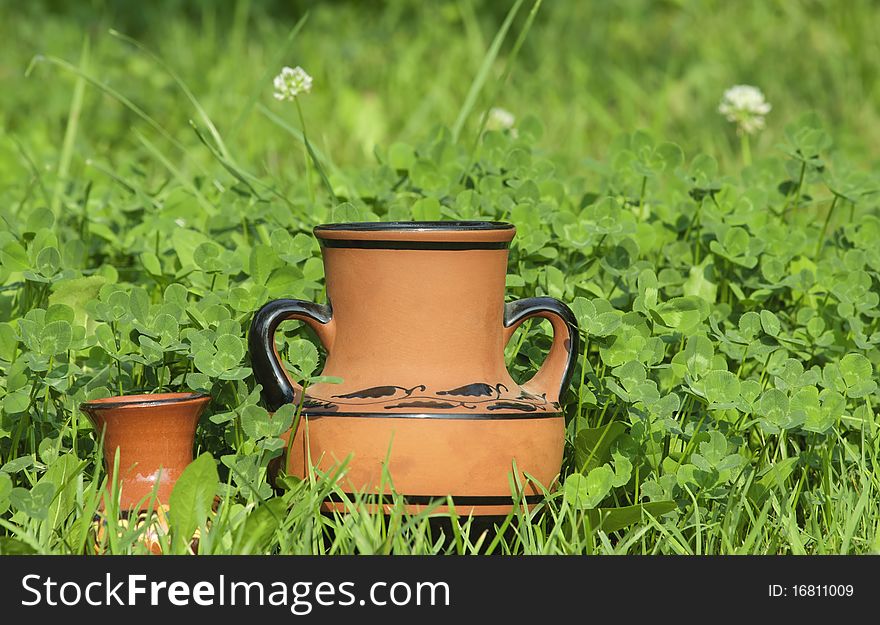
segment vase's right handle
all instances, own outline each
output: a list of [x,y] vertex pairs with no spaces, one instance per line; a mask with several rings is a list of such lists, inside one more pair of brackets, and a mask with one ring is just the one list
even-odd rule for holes
[[553,329],[553,342],[547,358],[534,377],[522,385],[525,390],[546,397],[548,401],[559,402],[569,383],[578,357],[579,345],[579,333],[576,318],[568,306],[555,298],[547,297],[533,297],[513,301],[505,305],[504,318],[505,333],[504,340],[505,346],[517,328],[528,319],[537,317],[549,320]]
[[267,409],[273,412],[285,404],[298,401],[302,390],[301,386],[292,381],[280,360],[274,340],[275,331],[282,321],[292,319],[303,321],[315,331],[325,348],[330,352],[335,336],[335,325],[332,318],[332,309],[328,306],[300,300],[282,299],[270,302],[262,307],[254,316],[248,336],[248,345],[254,376],[257,382],[262,385],[262,397]]

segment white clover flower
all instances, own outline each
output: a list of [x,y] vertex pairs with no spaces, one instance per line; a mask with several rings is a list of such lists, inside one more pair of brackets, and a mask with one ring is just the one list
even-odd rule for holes
[[739,133],[753,134],[764,127],[765,123],[764,116],[768,114],[772,108],[765,98],[764,94],[756,87],[748,85],[736,85],[725,91],[718,110],[729,121],[737,124],[737,129]]
[[489,110],[486,122],[486,128],[489,130],[509,130],[513,128],[516,120],[514,114],[507,110],[499,107],[494,107]]
[[274,95],[275,98],[282,101],[292,101],[299,95],[311,92],[313,78],[300,66],[293,68],[284,66],[280,74],[275,77],[273,82],[275,90]]

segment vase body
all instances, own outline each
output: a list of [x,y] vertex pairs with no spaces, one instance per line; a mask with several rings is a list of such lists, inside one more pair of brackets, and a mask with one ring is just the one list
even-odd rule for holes
[[[508,246],[516,231],[511,225],[492,222],[379,223],[323,225],[314,230],[322,245],[328,305],[281,299],[266,305],[255,317],[248,340],[254,371],[270,411],[288,402],[302,402],[302,420],[287,459],[288,473],[303,475],[309,461],[325,471],[346,462],[343,490],[377,492],[390,490],[390,483],[415,507],[451,495],[458,510],[478,514],[499,514],[511,509],[511,475],[515,464],[527,501],[539,497],[540,487],[523,479],[525,473],[549,487],[560,471],[565,423],[559,404],[576,358],[578,335],[573,315],[564,304],[550,298],[533,298],[505,304]],[[280,365],[272,337],[280,320],[302,319],[314,329],[328,352],[322,375],[341,379],[340,383],[315,383],[304,394]],[[503,350],[518,325],[530,317],[545,317],[554,325],[554,342],[544,366],[532,380],[519,386],[506,369]]]
[[[119,487],[119,507],[120,511],[151,510],[167,505],[174,485],[182,472],[192,460],[194,437],[199,416],[210,401],[209,396],[193,393],[168,393],[163,394],[120,396],[85,402],[80,407],[95,427],[99,440],[103,435],[103,452],[109,487],[116,479]],[[114,462],[117,451],[119,456],[118,465]]]

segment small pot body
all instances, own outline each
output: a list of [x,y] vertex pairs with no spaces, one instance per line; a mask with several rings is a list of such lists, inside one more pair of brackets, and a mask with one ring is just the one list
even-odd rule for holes
[[[202,412],[210,401],[210,396],[193,393],[168,393],[164,394],[122,396],[95,400],[81,404],[80,408],[88,417],[103,441],[104,461],[110,484],[118,479],[119,491],[119,508],[123,511],[156,509],[168,503],[174,484],[182,472],[193,459],[193,448],[196,425]],[[114,470],[116,453],[119,452],[118,471]]]
[[[559,404],[577,358],[578,334],[574,316],[564,304],[550,297],[530,298],[504,304],[509,243],[516,233],[512,225],[494,222],[382,222],[320,226],[314,230],[322,246],[329,304],[322,305],[296,300],[280,300],[267,304],[255,316],[248,339],[255,377],[262,386],[264,402],[271,411],[289,402],[302,402],[303,425],[297,433],[287,463],[289,473],[302,475],[309,460],[324,471],[347,462],[343,490],[387,493],[390,488],[382,473],[386,468],[397,491],[415,508],[451,495],[459,512],[496,515],[512,508],[511,485],[518,480],[528,498],[540,498],[540,488],[524,477],[527,473],[549,487],[561,468],[565,422]],[[279,360],[272,335],[284,319],[300,319],[312,327],[328,351],[322,375],[342,378],[340,384],[316,383],[306,393],[290,379]],[[554,340],[546,361],[531,381],[517,385],[505,367],[504,348],[521,322],[534,317],[546,318],[553,326]]]

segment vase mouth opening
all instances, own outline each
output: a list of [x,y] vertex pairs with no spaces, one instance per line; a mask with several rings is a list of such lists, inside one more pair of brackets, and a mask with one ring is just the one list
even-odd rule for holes
[[194,392],[180,392],[178,393],[141,394],[114,396],[87,401],[80,404],[80,409],[86,411],[116,409],[130,407],[147,407],[196,402],[202,402],[210,400],[210,395]]
[[506,250],[517,231],[511,223],[491,221],[389,221],[385,222],[359,222],[322,224],[313,229],[323,248],[349,248],[391,250],[418,250],[431,251],[454,250]]
[[496,221],[408,221],[329,223],[320,225],[314,228],[315,234],[319,236],[325,232],[337,232],[341,231],[360,232],[378,232],[393,231],[416,232],[441,232],[509,230],[515,229],[513,224]]

